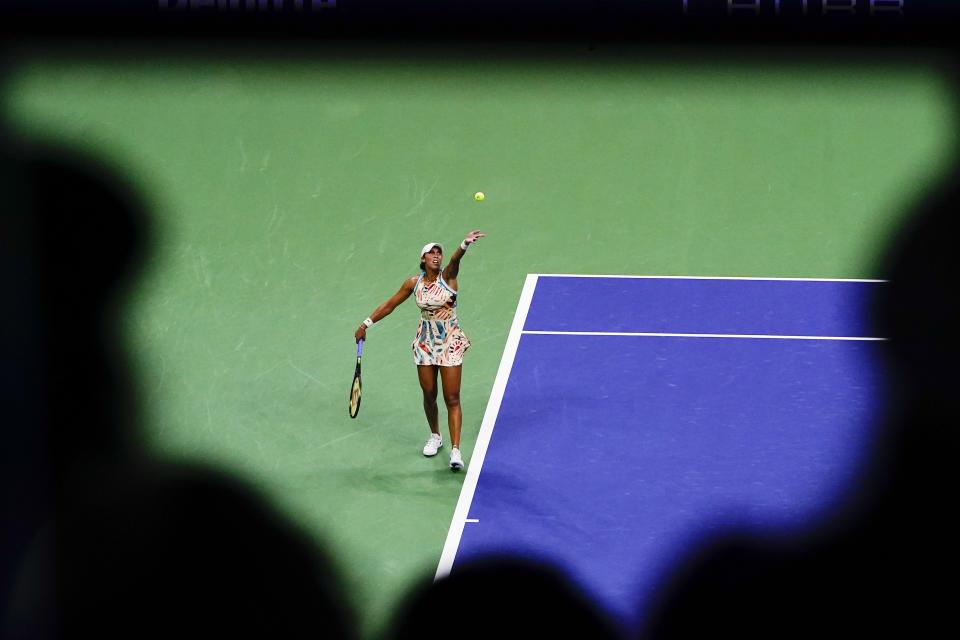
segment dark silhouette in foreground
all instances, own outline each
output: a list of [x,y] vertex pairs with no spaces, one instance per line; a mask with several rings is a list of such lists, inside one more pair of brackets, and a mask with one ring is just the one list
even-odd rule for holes
[[953,515],[956,483],[954,471],[960,448],[957,394],[958,333],[960,308],[954,226],[960,210],[960,183],[953,181],[929,196],[900,232],[881,263],[888,280],[874,306],[876,333],[890,339],[883,347],[888,382],[885,423],[880,426],[870,470],[855,493],[827,526],[804,538],[762,538],[743,534],[718,541],[693,559],[673,578],[642,632],[645,638],[689,638],[721,633],[731,637],[945,637],[957,626],[952,611],[958,567],[958,529]]
[[2,632],[10,638],[110,637],[137,638],[218,637],[355,637],[355,623],[330,560],[310,539],[243,483],[211,468],[164,461],[150,455],[142,444],[132,372],[123,349],[119,307],[148,246],[147,219],[134,193],[122,181],[89,158],[58,148],[21,144],[15,163],[20,180],[17,186],[28,215],[22,217],[33,268],[24,274],[37,303],[24,308],[36,311],[39,362],[31,369],[39,408],[16,416],[15,430],[39,434],[23,452],[34,463],[19,469],[17,481],[32,497],[16,514],[23,529],[31,531],[4,607],[6,619]]
[[[306,536],[245,485],[212,469],[160,461],[143,450],[132,373],[120,343],[119,306],[148,244],[146,218],[134,194],[88,159],[55,149],[27,147],[14,164],[21,204],[31,213],[19,228],[27,239],[22,309],[37,336],[37,362],[27,368],[37,409],[14,413],[14,446],[22,446],[29,464],[18,464],[3,477],[26,496],[3,516],[26,533],[15,540],[30,540],[5,603],[4,635],[23,638],[237,636],[354,638],[357,629],[330,559]],[[948,184],[928,198],[883,261],[890,281],[877,305],[877,333],[891,338],[884,348],[889,382],[886,423],[881,426],[870,472],[829,525],[804,538],[760,538],[747,534],[718,541],[684,566],[667,586],[641,632],[647,638],[735,637],[946,636],[955,624],[951,618],[957,563],[953,470],[958,451],[957,367],[960,318],[953,227],[960,208],[960,187]],[[454,574],[417,592],[404,604],[388,632],[388,639],[515,636],[614,638],[617,631],[558,571],[530,561],[501,559],[456,567]]]
[[508,557],[492,557],[487,559],[458,564],[451,575],[432,584],[411,595],[397,615],[385,640],[426,640],[446,638],[472,638],[487,640],[506,637],[525,638],[587,638],[601,640],[618,638],[617,631],[583,594],[557,569],[534,560]]

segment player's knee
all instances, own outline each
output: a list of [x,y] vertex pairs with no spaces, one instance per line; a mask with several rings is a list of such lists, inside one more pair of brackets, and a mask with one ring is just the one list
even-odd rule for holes
[[437,394],[435,390],[433,391],[423,391],[423,402],[426,407],[435,407],[437,404]]
[[460,403],[460,397],[459,393],[444,393],[444,399],[445,403],[448,408],[459,407]]

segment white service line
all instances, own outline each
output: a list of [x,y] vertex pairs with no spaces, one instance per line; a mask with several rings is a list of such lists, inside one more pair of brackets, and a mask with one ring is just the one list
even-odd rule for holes
[[[531,273],[526,278],[496,376],[469,464],[466,476],[449,530],[435,577],[437,581],[449,575],[458,549],[485,456],[499,411],[537,282],[537,275]],[[469,522],[479,522],[472,518]]]
[[888,338],[876,337],[842,336],[802,336],[755,334],[706,334],[684,333],[657,333],[635,332],[601,332],[579,331],[554,331],[524,330],[522,334],[539,335],[599,336],[632,337],[675,337],[698,338],[725,338],[758,339],[808,340],[859,341],[884,341]]

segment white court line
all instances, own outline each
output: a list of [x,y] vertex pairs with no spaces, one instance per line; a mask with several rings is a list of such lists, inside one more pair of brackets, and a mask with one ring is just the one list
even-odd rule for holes
[[595,278],[648,279],[712,280],[753,281],[785,281],[808,282],[840,282],[863,283],[878,283],[887,282],[887,280],[865,279],[819,278],[759,277],[713,276],[687,276],[623,275],[577,274],[532,274],[541,277],[572,278]]
[[435,577],[437,581],[449,575],[458,549],[484,459],[503,397],[537,282],[537,275],[529,274],[526,278],[491,393],[473,451],[468,469],[443,550]]
[[522,334],[539,335],[602,336],[629,337],[675,337],[698,338],[725,338],[758,339],[807,340],[861,341],[883,341],[888,339],[879,337],[835,336],[800,336],[757,334],[705,334],[683,333],[651,333],[629,332],[600,332],[578,331],[552,331],[524,330]]

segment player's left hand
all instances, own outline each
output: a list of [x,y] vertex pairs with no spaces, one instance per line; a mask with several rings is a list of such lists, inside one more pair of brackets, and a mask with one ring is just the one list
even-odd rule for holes
[[476,242],[481,238],[485,237],[485,234],[478,230],[469,232],[464,240],[464,244],[470,245]]

